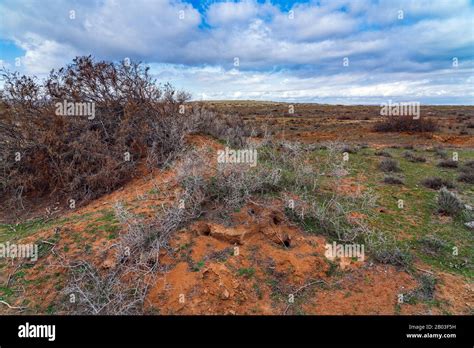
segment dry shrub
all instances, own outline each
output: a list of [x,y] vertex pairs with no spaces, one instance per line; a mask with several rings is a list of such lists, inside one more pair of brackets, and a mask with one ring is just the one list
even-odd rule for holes
[[364,236],[364,242],[367,248],[371,253],[375,260],[381,263],[397,265],[398,266],[409,266],[413,258],[409,251],[408,247],[396,240],[396,238],[390,233],[379,231],[371,231]]
[[457,168],[458,166],[458,162],[453,160],[443,160],[439,162],[438,162],[437,166],[443,168]]
[[384,177],[383,182],[387,184],[402,185],[404,184],[403,180],[400,178],[393,176],[387,175],[385,176]]
[[463,171],[467,172],[470,171],[474,171],[474,160],[470,160],[470,161],[465,162],[460,170]]
[[461,172],[457,179],[458,181],[463,182],[470,184],[474,184],[474,161],[470,160],[472,161],[469,161],[465,162],[461,168],[459,168],[460,172]]
[[427,118],[420,117],[419,119],[415,119],[411,116],[394,116],[383,119],[374,125],[374,130],[378,132],[400,132],[404,131],[413,132],[433,132],[438,130],[439,128],[435,121]]
[[458,181],[470,184],[474,184],[474,173],[472,172],[462,172],[458,177],[457,179]]
[[380,170],[384,172],[397,172],[401,171],[398,165],[398,162],[392,159],[388,158],[384,158],[384,159],[380,161],[379,166]]
[[83,261],[69,265],[71,271],[67,287],[63,292],[68,295],[73,293],[79,296],[78,304],[66,304],[67,310],[80,314],[143,314],[143,306],[148,286],[153,280],[158,271],[165,271],[165,266],[160,264],[159,258],[163,251],[170,252],[169,242],[174,233],[202,215],[210,203],[216,204],[229,211],[244,203],[253,194],[277,187],[279,178],[277,170],[236,165],[232,165],[217,169],[216,173],[210,173],[206,158],[197,152],[191,151],[178,163],[177,178],[181,191],[175,202],[166,206],[152,219],[146,220],[129,212],[119,202],[115,206],[116,216],[125,228],[116,245],[116,262],[110,269],[101,270],[87,262]]
[[[68,297],[62,303],[65,310],[69,313],[87,315],[132,315],[143,314],[144,304],[148,287],[145,283],[143,277],[132,272],[122,264],[118,264],[111,270],[103,271],[86,261],[73,262],[69,267],[71,271],[67,285],[61,292]],[[75,296],[75,302],[70,301],[71,295]]]
[[443,148],[439,147],[435,147],[433,150],[435,153],[435,155],[443,159],[447,159],[448,157],[448,153]]
[[242,166],[233,166],[233,169],[225,165],[219,167],[216,176],[212,178],[210,185],[211,198],[213,201],[222,202],[223,206],[230,210],[240,208],[253,194],[262,194],[279,190],[278,184],[281,178],[281,171],[277,169],[262,167],[253,168]]
[[454,184],[449,181],[445,179],[437,177],[430,177],[425,179],[420,183],[424,186],[428,188],[438,190],[443,187],[452,188],[454,188]]
[[378,156],[381,156],[391,158],[392,156],[389,152],[382,150],[380,151],[376,151],[375,150],[374,155]]
[[438,208],[438,212],[452,216],[456,216],[461,214],[464,210],[464,205],[455,193],[451,192],[444,187],[442,187],[439,191],[437,198]]
[[426,162],[426,158],[422,157],[423,156],[418,156],[414,153],[410,151],[406,151],[403,153],[403,157],[407,159],[409,161],[415,163],[421,163]]
[[252,131],[245,123],[243,117],[237,114],[231,116],[219,114],[208,110],[198,103],[193,105],[192,116],[194,131],[204,134],[210,135],[217,139],[223,140],[229,146],[239,148],[245,146],[247,138],[252,135]]
[[[305,192],[314,191],[320,175],[325,169],[332,170],[334,166],[339,165],[341,161],[334,161],[328,157],[326,161],[322,161],[316,166],[306,160],[310,152],[321,147],[317,144],[303,144],[298,142],[284,141],[270,141],[259,147],[259,160],[270,168],[277,168],[281,170],[281,179],[280,184],[281,188],[289,191],[301,193]],[[332,155],[342,157],[340,153],[340,147],[330,154]]]
[[[148,73],[148,68],[138,63],[124,63],[96,62],[90,57],[76,57],[71,65],[56,71],[52,71],[47,79],[41,83],[34,78],[3,71],[4,87],[0,120],[1,157],[0,168],[0,190],[6,198],[20,202],[23,197],[31,198],[47,195],[71,198],[77,201],[85,201],[111,191],[124,183],[135,174],[138,160],[148,155],[149,164],[156,166],[164,164],[182,148],[184,136],[191,128],[190,118],[180,112],[179,108],[189,97],[187,93],[175,91],[170,85],[158,86]],[[56,103],[75,102],[74,106],[86,105],[95,110],[95,115],[65,115],[58,112]],[[15,161],[15,155],[21,156],[20,160]]]

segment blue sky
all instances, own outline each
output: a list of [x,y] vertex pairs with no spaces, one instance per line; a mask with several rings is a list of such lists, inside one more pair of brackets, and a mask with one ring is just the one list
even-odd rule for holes
[[146,62],[159,82],[169,82],[192,93],[194,99],[244,99],[351,104],[377,104],[388,101],[418,101],[431,104],[474,104],[474,2],[469,0],[379,0],[259,1],[107,0],[0,0],[0,64],[6,68],[42,78],[52,69],[61,67],[71,61],[74,56],[91,54],[97,58],[118,61],[127,57]]

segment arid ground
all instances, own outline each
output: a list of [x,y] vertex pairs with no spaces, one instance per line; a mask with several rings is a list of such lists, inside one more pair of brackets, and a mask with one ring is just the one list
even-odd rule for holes
[[[221,140],[198,132],[185,137],[191,155],[184,155],[161,169],[145,170],[118,189],[71,210],[66,201],[52,202],[45,197],[16,215],[5,209],[1,210],[0,243],[33,244],[39,245],[39,260],[3,259],[0,264],[0,312],[4,314],[64,314],[85,312],[87,296],[98,287],[105,291],[91,302],[96,313],[105,313],[108,301],[117,301],[117,295],[106,292],[117,286],[110,274],[121,263],[116,246],[125,234],[138,229],[156,214],[182,197],[184,173],[192,178],[200,160],[207,165],[201,177],[208,178],[215,200],[205,201],[199,214],[188,220],[169,236],[169,246],[158,250],[159,266],[155,275],[129,275],[132,282],[142,281],[146,287],[130,286],[123,290],[123,302],[127,301],[131,291],[141,291],[143,314],[225,314],[229,315],[354,314],[472,314],[474,305],[473,265],[474,247],[474,230],[465,224],[472,220],[474,156],[474,106],[421,106],[421,117],[434,120],[440,128],[433,132],[374,132],[374,124],[382,120],[379,106],[342,106],[292,103],[293,114],[288,103],[240,101],[203,102],[205,108],[219,114],[242,118],[253,131],[247,144],[254,145],[258,152],[258,168],[271,169],[276,189],[257,188],[238,203],[222,193],[216,153],[228,145]],[[345,241],[365,245],[365,256],[362,261],[354,257],[327,257],[325,244]],[[444,211],[437,200],[441,187],[447,187],[464,206],[455,211]],[[395,168],[384,169],[381,161],[395,161]],[[81,280],[80,273],[87,274],[91,264],[93,276]],[[83,288],[86,280],[92,288]],[[226,183],[233,185],[232,175]]]

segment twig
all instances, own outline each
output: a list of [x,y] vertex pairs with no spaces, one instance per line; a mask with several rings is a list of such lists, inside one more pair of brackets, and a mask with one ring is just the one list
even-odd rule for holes
[[28,307],[20,307],[12,306],[6,302],[2,300],[0,300],[0,303],[4,304],[10,308],[11,309],[25,309]]
[[[315,284],[320,283],[330,286],[333,286],[343,281],[342,280],[342,279],[336,282],[329,284],[325,281],[321,279],[319,280],[317,280],[304,285],[299,288],[294,292],[292,293],[294,296],[299,292],[304,289]],[[283,313],[285,316],[292,303],[289,303]]]
[[418,270],[429,274],[434,275],[434,273],[428,270],[423,269],[416,267],[414,267]]

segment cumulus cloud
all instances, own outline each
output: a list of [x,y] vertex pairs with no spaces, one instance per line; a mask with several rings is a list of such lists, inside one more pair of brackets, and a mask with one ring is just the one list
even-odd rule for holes
[[[197,93],[204,93],[207,97],[264,98],[298,98],[315,99],[319,96],[350,98],[410,94],[427,98],[446,97],[464,97],[464,102],[472,103],[472,87],[466,84],[473,75],[473,57],[474,37],[472,30],[474,7],[469,0],[434,1],[384,0],[375,1],[325,0],[292,3],[283,7],[270,1],[260,2],[253,0],[211,2],[199,9],[184,0],[136,0],[132,2],[121,0],[68,1],[56,0],[35,1],[19,0],[4,0],[0,5],[0,10],[4,17],[0,29],[0,38],[13,42],[24,51],[20,71],[41,75],[70,61],[76,55],[91,54],[101,59],[120,60],[127,57],[171,69],[168,73],[161,71],[157,74],[177,81]],[[222,86],[212,91],[212,81]],[[453,65],[455,59],[459,66]]]

